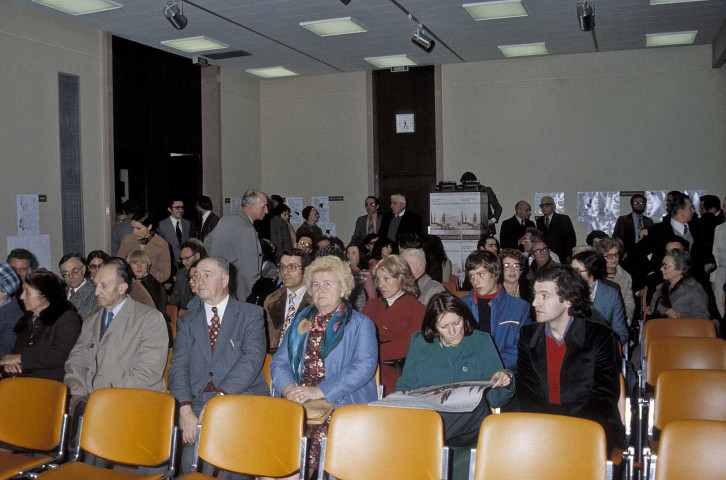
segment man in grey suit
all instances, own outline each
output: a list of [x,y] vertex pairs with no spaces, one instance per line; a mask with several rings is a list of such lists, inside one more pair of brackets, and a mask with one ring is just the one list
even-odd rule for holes
[[262,220],[267,212],[268,199],[265,193],[255,190],[248,190],[241,199],[242,211],[237,215],[225,215],[218,223],[216,228],[206,236],[204,243],[207,253],[211,256],[224,258],[230,265],[230,272],[231,280],[229,289],[238,300],[244,302],[250,294],[252,287],[259,278],[262,265],[262,253],[258,235],[253,225],[255,220]]
[[184,201],[177,199],[170,202],[168,209],[170,216],[160,221],[158,228],[158,232],[172,248],[172,264],[179,267],[181,263],[181,245],[190,238],[195,236],[193,231],[192,233],[191,223],[187,220],[183,218],[184,210]]
[[[206,404],[214,395],[235,394],[269,395],[269,389],[262,372],[265,356],[266,342],[263,312],[259,307],[236,300],[229,295],[229,263],[220,257],[211,257],[200,261],[196,268],[197,294],[204,303],[202,308],[198,308],[179,318],[176,338],[168,374],[169,390],[179,403],[179,421],[185,446],[182,456],[183,471],[188,474],[191,469],[197,424],[201,421]],[[205,465],[204,473],[211,469],[209,465]],[[231,478],[245,478],[237,475]]]
[[66,285],[66,295],[71,304],[75,307],[79,314],[84,320],[92,314],[99,308],[97,302],[95,294],[95,285],[91,279],[86,277],[86,273],[87,269],[83,258],[80,254],[74,253],[64,255],[59,262],[59,267],[61,275]]
[[425,272],[426,268],[426,258],[423,249],[409,248],[401,250],[400,255],[408,264],[419,288],[420,293],[418,299],[420,303],[427,305],[430,299],[437,294],[445,291],[445,287],[439,282],[433,279]]

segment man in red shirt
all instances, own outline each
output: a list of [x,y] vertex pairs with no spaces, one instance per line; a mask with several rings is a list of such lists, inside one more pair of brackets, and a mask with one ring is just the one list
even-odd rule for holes
[[588,288],[577,272],[570,267],[559,264],[552,264],[539,271],[535,279],[533,307],[536,313],[537,323],[521,326],[518,348],[518,365],[517,394],[522,411],[572,416],[596,421],[603,426],[608,442],[608,452],[615,446],[624,448],[624,429],[617,407],[619,396],[619,362],[612,330],[607,326],[591,321]]

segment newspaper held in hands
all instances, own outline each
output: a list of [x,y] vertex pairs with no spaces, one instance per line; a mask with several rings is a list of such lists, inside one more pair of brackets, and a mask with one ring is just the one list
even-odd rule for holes
[[491,387],[492,382],[488,380],[470,381],[427,387],[411,390],[405,393],[393,393],[380,400],[368,404],[372,406],[381,406],[426,409],[449,413],[457,413],[472,412],[482,400],[482,396]]

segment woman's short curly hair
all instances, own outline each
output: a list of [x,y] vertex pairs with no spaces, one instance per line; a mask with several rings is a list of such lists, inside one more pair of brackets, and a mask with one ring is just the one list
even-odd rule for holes
[[354,279],[350,268],[346,265],[338,258],[334,256],[326,256],[315,259],[305,270],[304,279],[308,292],[312,292],[312,288],[313,276],[318,273],[326,272],[332,274],[338,282],[339,287],[342,291],[342,298],[348,298],[354,286]]
[[506,248],[501,250],[499,257],[503,264],[505,258],[509,257],[515,259],[518,263],[520,267],[520,270],[524,270],[526,265],[526,259],[520,250],[511,248]]
[[622,259],[624,248],[623,242],[616,238],[604,238],[596,245],[596,251],[602,256],[606,256],[607,252],[615,248],[618,250],[618,253]]
[[377,272],[381,271],[397,279],[401,282],[401,287],[405,292],[418,297],[419,293],[419,289],[416,280],[413,275],[407,262],[401,256],[392,254],[377,263],[372,270],[371,274],[374,278],[374,282],[378,287]]

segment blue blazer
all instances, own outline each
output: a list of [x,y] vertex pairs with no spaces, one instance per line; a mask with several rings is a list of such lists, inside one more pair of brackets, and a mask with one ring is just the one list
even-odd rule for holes
[[[517,369],[517,347],[519,340],[519,330],[521,326],[531,323],[530,316],[530,305],[525,301],[507,294],[500,284],[498,295],[492,301],[490,331],[504,367],[515,373]],[[477,324],[479,323],[478,308],[474,301],[474,289],[462,299],[472,312]]]
[[[318,386],[324,394],[326,402],[335,403],[335,408],[349,404],[368,403],[377,400],[377,391],[374,377],[378,363],[378,344],[376,336],[375,326],[370,319],[357,311],[353,311],[352,316],[345,328],[343,338],[333,351],[324,360],[325,378]],[[296,382],[289,360],[287,336],[285,335],[278,350],[274,355],[271,364],[271,372],[274,394],[277,398],[287,385]],[[301,362],[305,361],[302,355]]]
[[619,290],[608,284],[602,281],[598,281],[595,298],[592,304],[593,309],[600,313],[605,319],[608,325],[614,332],[619,339],[622,345],[626,345],[628,338],[628,328],[626,322],[624,310],[624,304]]
[[266,383],[262,369],[266,353],[266,335],[262,308],[239,301],[230,296],[221,324],[214,353],[211,349],[205,311],[204,307],[195,308],[179,318],[177,331],[168,376],[168,388],[179,403],[191,402],[194,413],[199,415],[204,405],[215,393],[203,391],[211,379],[216,388],[229,394],[269,395],[269,388]]

